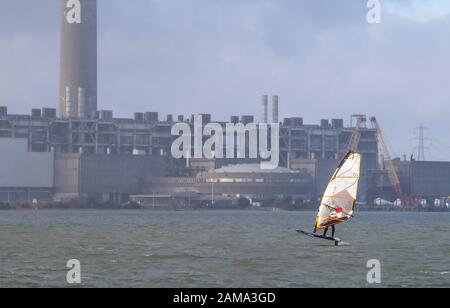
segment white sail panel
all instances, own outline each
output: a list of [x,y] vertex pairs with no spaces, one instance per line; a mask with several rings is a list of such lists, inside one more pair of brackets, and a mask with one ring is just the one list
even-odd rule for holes
[[316,221],[316,229],[323,229],[333,225],[343,223],[352,217],[357,197],[358,185],[360,177],[361,155],[357,153],[350,152],[344,159],[333,175],[327,187],[321,203]]

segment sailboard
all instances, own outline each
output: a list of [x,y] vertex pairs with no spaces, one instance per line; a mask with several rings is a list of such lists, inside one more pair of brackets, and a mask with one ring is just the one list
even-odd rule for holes
[[307,236],[313,238],[326,240],[334,242],[335,246],[346,246],[350,245],[349,243],[345,242],[340,239],[336,237],[330,237],[317,234],[301,230],[295,230],[299,233]]
[[[316,219],[315,226],[316,231],[325,229],[335,225],[344,223],[353,217],[357,198],[358,187],[360,178],[361,160],[361,154],[354,152],[349,152],[345,157],[337,168],[328,184],[321,202]],[[316,238],[335,241],[337,246],[340,241],[339,239],[325,236],[321,236],[314,233],[305,232],[301,230],[296,230],[301,234]]]
[[341,240],[337,238],[334,238],[317,234],[316,234],[301,230],[295,230],[299,233],[310,237],[321,239],[332,241],[334,242],[339,241]]

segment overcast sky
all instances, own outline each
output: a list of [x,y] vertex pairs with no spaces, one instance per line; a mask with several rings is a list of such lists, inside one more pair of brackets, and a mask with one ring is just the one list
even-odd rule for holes
[[[450,160],[450,0],[382,0],[382,24],[370,26],[366,20],[368,0],[99,0],[99,109],[114,109],[116,116],[131,117],[134,111],[158,111],[163,114],[213,113],[213,119],[224,120],[235,114],[252,114],[259,116],[260,94],[276,94],[280,96],[280,111],[282,116],[304,116],[306,123],[318,123],[321,118],[348,118],[353,113],[364,113],[378,117],[394,156],[413,152],[414,128],[422,124],[430,128],[430,135],[434,138],[426,158],[437,160]],[[32,107],[56,107],[58,98],[59,0],[0,0],[0,105],[7,105],[11,113],[29,113]]]

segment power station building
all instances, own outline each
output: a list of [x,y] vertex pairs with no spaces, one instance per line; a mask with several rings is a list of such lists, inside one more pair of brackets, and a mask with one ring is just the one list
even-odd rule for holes
[[[200,194],[217,194],[230,196],[314,198],[321,195],[328,180],[339,161],[347,152],[349,142],[355,129],[354,125],[345,126],[342,119],[323,119],[317,124],[305,124],[302,117],[289,117],[280,122],[279,115],[280,101],[278,96],[263,95],[261,99],[261,115],[258,122],[252,115],[234,115],[227,121],[219,122],[225,130],[226,124],[279,123],[280,168],[270,172],[254,169],[260,161],[207,159],[191,160],[175,160],[171,155],[171,146],[176,137],[171,134],[172,126],[177,123],[187,123],[193,131],[194,117],[168,115],[162,120],[157,112],[136,112],[131,118],[116,118],[111,110],[98,110],[97,101],[97,0],[61,0],[60,18],[61,22],[61,45],[59,103],[59,112],[54,108],[33,109],[30,114],[11,114],[6,107],[0,107],[0,165],[2,172],[0,176],[0,201],[16,199],[24,200],[41,199],[99,198],[120,201],[132,194],[173,194],[193,191]],[[429,168],[419,163],[397,166],[406,192],[408,187],[413,192],[423,191],[423,195],[444,194],[450,195],[450,177],[443,165],[433,165]],[[369,201],[373,197],[377,197],[380,170],[377,133],[376,129],[362,128],[358,150],[362,155],[362,179],[360,187],[361,201]],[[210,114],[202,114],[203,125],[213,122]],[[269,100],[272,104],[271,118],[269,121]],[[436,179],[440,180],[439,185],[432,185]]]
[[[207,183],[204,174],[210,176],[212,171],[231,165],[258,163],[260,161],[239,159],[229,160],[225,159],[217,160],[200,159],[191,161],[187,164],[185,160],[176,160],[170,155],[172,143],[177,136],[171,136],[171,127],[180,120],[192,126],[192,122],[180,116],[176,118],[169,116],[164,120],[160,120],[158,114],[153,112],[142,113],[137,112],[134,118],[126,119],[113,117],[112,111],[99,111],[93,119],[69,118],[60,118],[56,116],[56,110],[47,108],[32,111],[30,115],[19,115],[9,114],[6,107],[0,107],[0,138],[21,138],[25,140],[26,150],[31,152],[50,153],[55,154],[55,195],[62,200],[63,196],[82,197],[99,197],[145,193],[165,193],[191,189],[201,191],[210,190],[211,183]],[[323,121],[318,125],[305,125],[301,118],[290,118],[284,120],[280,128],[280,166],[310,176],[297,193],[291,192],[289,196],[301,195],[306,196],[320,195],[325,184],[339,160],[344,155],[354,128],[344,127],[342,120]],[[363,175],[377,168],[377,140],[373,129],[364,129],[359,148],[364,157]],[[265,180],[250,185],[246,195],[255,195],[254,190],[263,189],[265,195],[283,195],[275,189],[274,181]],[[160,161],[154,167],[133,167],[123,171],[121,165],[127,166],[138,160]],[[113,185],[107,186],[102,181],[110,182],[112,177],[120,178],[120,173],[129,178],[141,179],[139,184],[135,181],[120,182],[117,178]],[[230,120],[235,123],[240,122],[245,124],[255,122],[252,116],[233,116]],[[216,193],[220,193],[220,187],[239,188],[243,184],[223,185],[219,183]],[[361,192],[364,197],[369,185],[364,176]],[[203,115],[205,125],[212,120],[210,115]],[[85,169],[86,163],[92,159],[100,163],[89,164],[89,169]],[[235,190],[234,195],[241,195],[243,190]],[[195,185],[179,184],[194,181]],[[98,181],[92,181],[88,179],[97,177]],[[228,122],[220,122],[224,127]],[[234,194],[229,190],[227,194]],[[271,184],[274,189],[270,190]]]
[[[54,157],[54,185],[25,185],[0,184],[0,191],[31,191],[37,188],[52,192],[59,199],[85,197],[119,200],[124,200],[129,194],[165,194],[192,191],[206,194],[211,191],[212,182],[207,179],[232,165],[241,165],[244,172],[246,165],[260,162],[246,159],[209,159],[175,160],[171,155],[171,145],[176,136],[171,136],[171,128],[179,119],[192,126],[192,121],[170,116],[161,121],[156,113],[136,113],[134,119],[113,118],[112,112],[99,112],[93,119],[57,118],[55,109],[33,110],[30,115],[19,115],[9,114],[6,107],[0,107],[0,139],[14,140],[18,137],[27,154],[12,156],[8,159],[26,159],[32,154]],[[320,196],[339,159],[343,156],[354,128],[342,126],[342,120],[322,121],[317,125],[304,124],[300,118],[289,118],[284,120],[280,128],[280,167],[309,175],[301,185],[293,185],[302,196]],[[450,179],[448,163],[439,162],[394,161],[405,195],[420,196],[424,198],[437,198],[450,196]],[[375,130],[363,128],[358,150],[363,156],[362,178],[360,188],[360,201],[371,202],[374,198],[383,197],[390,201],[395,199],[387,174],[380,169],[377,138]],[[256,181],[242,191],[243,183],[217,182],[215,194],[255,196],[258,189],[264,190],[264,197],[282,195],[295,197],[294,192],[280,193],[273,181],[266,180]],[[230,120],[245,123],[252,120],[249,116],[235,117]],[[240,181],[244,176],[225,172],[217,177],[224,175]],[[40,169],[28,169],[43,174],[45,179],[49,174]],[[8,149],[2,145],[0,153]],[[7,167],[13,164],[5,159]],[[251,178],[256,172],[248,172]],[[210,116],[204,115],[205,119],[211,120]],[[14,165],[22,165],[16,161]],[[275,174],[265,174],[270,177]],[[126,180],[120,180],[121,175]],[[8,197],[4,194],[3,200]]]

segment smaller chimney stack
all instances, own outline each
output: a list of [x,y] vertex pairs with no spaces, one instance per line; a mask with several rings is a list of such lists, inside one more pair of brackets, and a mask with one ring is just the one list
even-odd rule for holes
[[84,88],[80,87],[78,89],[78,117],[83,119],[87,117],[86,110],[86,93]]
[[290,150],[287,154],[287,167],[288,169],[292,169],[292,154]]
[[261,113],[261,117],[260,122],[266,124],[267,124],[268,120],[268,95],[264,95],[262,96],[261,105],[262,103],[261,108],[262,108]]
[[66,108],[65,112],[66,118],[70,118],[75,116],[74,107],[74,94],[71,89],[70,87],[66,87],[65,90],[65,101],[64,99],[65,104],[65,108]]
[[279,123],[279,97],[277,96],[273,96],[272,99],[272,123]]

